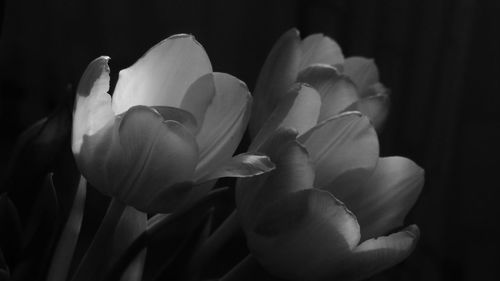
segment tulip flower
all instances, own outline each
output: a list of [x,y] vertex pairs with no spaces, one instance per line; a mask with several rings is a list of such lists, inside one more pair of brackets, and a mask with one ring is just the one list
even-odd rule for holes
[[296,29],[292,29],[281,36],[271,51],[259,75],[254,93],[255,102],[254,111],[251,117],[250,126],[250,134],[254,137],[273,112],[280,101],[290,95],[297,83],[305,83],[317,91],[321,99],[321,109],[319,117],[320,122],[343,111],[357,110],[368,116],[377,128],[381,126],[387,114],[388,102],[388,92],[379,81],[378,69],[373,60],[361,57],[349,57],[345,59],[339,45],[332,39],[322,34],[312,34],[301,41],[299,33]]
[[266,156],[245,154],[232,158],[247,125],[251,103],[251,97],[244,83],[229,74],[213,72],[209,59],[202,46],[190,35],[181,34],[169,37],[152,48],[132,66],[121,71],[112,98],[109,94],[109,76],[108,57],[100,57],[89,64],[79,83],[73,117],[72,149],[79,169],[88,181],[101,192],[141,211],[152,213],[160,212],[165,213],[204,195],[212,185],[207,183],[219,177],[231,176],[240,177],[256,175],[272,169],[272,164]]
[[[289,280],[361,280],[402,261],[411,253],[419,237],[419,229],[415,224],[396,232],[403,224],[406,215],[417,199],[424,183],[424,171],[412,161],[403,157],[379,157],[379,146],[377,134],[373,124],[383,106],[371,112],[373,95],[367,98],[358,93],[371,93],[378,85],[373,75],[373,64],[363,59],[352,59],[356,67],[343,60],[339,48],[332,48],[334,42],[326,37],[313,35],[307,38],[300,45],[295,31],[289,31],[278,41],[265,64],[259,80],[270,79],[267,83],[284,78],[291,65],[305,69],[296,78],[293,70],[289,81],[272,85],[260,84],[260,95],[256,94],[255,104],[272,103],[269,108],[262,107],[260,112],[268,117],[261,122],[257,117],[254,124],[259,124],[250,145],[250,151],[258,151],[270,156],[276,167],[274,171],[256,178],[238,180],[236,191],[237,213],[246,236],[250,252],[266,270],[277,277]],[[322,80],[328,72],[321,69],[334,70],[339,80]],[[327,61],[332,67],[306,67],[312,63]],[[301,79],[307,76],[310,83],[294,83],[293,79]],[[280,85],[282,92],[277,88],[263,95],[262,89],[269,89]],[[338,73],[341,64],[345,73],[351,73],[351,78]],[[318,87],[316,81],[324,81],[324,87]],[[296,59],[302,56],[303,62]],[[352,96],[347,90],[350,86]]]

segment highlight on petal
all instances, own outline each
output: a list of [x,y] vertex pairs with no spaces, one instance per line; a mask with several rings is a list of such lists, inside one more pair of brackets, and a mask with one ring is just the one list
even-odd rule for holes
[[424,171],[411,160],[403,157],[388,157],[386,158],[380,158],[373,174],[367,183],[356,190],[352,190],[350,194],[343,199],[349,208],[357,215],[362,231],[362,239],[365,240],[386,234],[397,227],[402,226],[406,215],[415,203],[422,189],[424,181]]
[[388,114],[390,102],[389,96],[384,94],[375,95],[363,98],[355,102],[345,109],[345,111],[358,111],[368,117],[375,128],[378,129],[382,128]]
[[322,34],[312,34],[305,38],[301,43],[302,59],[301,58],[300,71],[308,67],[313,64],[325,64],[334,66],[337,65],[342,65],[344,62],[344,57],[340,47],[334,40],[329,37]]
[[248,245],[252,253],[266,269],[275,275],[288,280],[328,280],[324,278],[331,278],[330,271],[349,256],[358,244],[360,237],[359,226],[354,215],[339,201],[328,192],[315,189],[307,189],[301,191],[290,193],[266,208],[259,219],[254,232],[247,232]]
[[76,96],[73,115],[72,138],[72,149],[77,158],[81,151],[81,147],[85,137],[95,135],[106,127],[114,118],[114,114],[111,108],[111,98],[108,93],[109,87],[109,74],[110,70],[108,65],[109,57],[102,56],[91,62],[86,69],[79,83]]
[[275,166],[268,156],[260,154],[243,153],[233,157],[227,162],[221,165],[206,178],[202,179],[202,181],[206,181],[220,178],[225,177],[236,177],[240,178],[256,176],[273,170]]
[[399,232],[387,236],[371,239],[364,242],[355,248],[350,258],[343,264],[337,268],[344,270],[332,275],[336,277],[335,280],[362,280],[397,264],[407,258],[411,253],[415,247],[419,239],[420,233],[419,229],[416,225],[412,225]]
[[379,76],[378,69],[373,59],[369,59],[362,57],[350,57],[345,60],[343,67],[344,69],[344,73],[352,79],[358,88],[360,93],[360,96],[363,97],[367,96],[368,92],[368,88],[379,81]]
[[354,102],[358,101],[358,93],[355,86],[350,79],[345,76],[339,74],[336,68],[328,65],[321,64],[317,64],[306,68],[300,72],[297,80],[308,84],[314,87],[318,91],[321,96],[321,110],[319,118],[319,122],[320,122],[338,114]]
[[113,109],[118,114],[122,113],[131,107],[137,105],[179,107],[188,87],[197,79],[203,75],[212,72],[210,61],[203,47],[195,40],[194,36],[185,34],[178,34],[170,37],[164,40],[153,47],[141,58],[135,64],[128,68],[121,71],[113,96]]
[[375,131],[366,117],[357,112],[346,112],[325,121],[299,137],[299,141],[305,145],[315,166],[316,174],[315,187],[329,190],[336,197],[343,201],[343,197],[339,194],[339,188],[346,189],[353,188],[364,183],[368,179],[376,165],[379,153],[379,148],[377,136]]
[[166,204],[160,208],[151,209],[148,204],[157,198],[159,194],[173,185],[192,180],[193,173],[198,159],[197,145],[193,136],[182,124],[173,120],[164,120],[156,111],[144,106],[134,106],[124,115],[119,127],[119,141],[122,148],[122,163],[111,162],[108,172],[111,176],[121,177],[114,188],[114,194],[122,201],[144,212],[166,212],[171,210],[173,206]]
[[301,54],[299,33],[297,29],[290,29],[280,37],[273,47],[264,64],[258,78],[254,92],[255,103],[252,114],[249,129],[251,137],[255,136],[274,109],[280,99],[287,93],[289,88],[295,82],[299,69]]
[[222,73],[211,73],[215,87],[215,92],[209,105],[206,110],[203,123],[200,131],[196,137],[197,142],[199,146],[199,162],[196,168],[195,180],[199,180],[207,175],[217,167],[230,159],[239,144],[247,125],[250,113],[252,98],[245,84],[238,79],[228,74]]
[[282,128],[294,128],[300,135],[316,125],[317,123],[321,105],[321,99],[316,90],[305,84],[298,84],[291,89],[289,94],[282,98],[276,108],[252,141],[250,148],[250,150],[261,145],[275,130]]
[[189,112],[185,110],[178,108],[166,106],[153,106],[152,109],[156,111],[162,116],[164,120],[172,120],[176,121],[181,124],[187,129],[188,129],[191,134],[196,135],[199,129],[196,118]]

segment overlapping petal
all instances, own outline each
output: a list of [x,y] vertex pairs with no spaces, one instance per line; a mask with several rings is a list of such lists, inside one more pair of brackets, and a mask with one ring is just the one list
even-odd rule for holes
[[355,86],[348,77],[345,76],[338,73],[337,69],[329,65],[318,64],[316,65],[312,65],[301,71],[297,79],[299,82],[303,82],[308,84],[318,91],[321,96],[321,111],[317,122],[320,122],[338,114],[352,104],[358,100],[358,94]]
[[[270,272],[276,276],[290,280],[360,280],[400,262],[410,254],[418,239],[419,234],[417,226],[411,226],[400,232],[385,236],[370,239],[362,238],[364,223],[360,224],[348,207],[329,192],[313,188],[314,172],[305,150],[297,142],[289,141],[282,144],[271,157],[277,166],[276,170],[266,175],[253,190],[236,190],[247,193],[237,201],[238,211],[246,234],[248,246],[253,256]],[[405,161],[398,158],[388,158],[392,163],[379,164],[395,173],[392,168]],[[293,136],[283,132],[267,144],[269,148],[277,148],[278,143],[285,136]],[[401,205],[411,206],[413,202],[406,202]],[[377,171],[372,177],[378,178]],[[400,183],[406,180],[393,180]],[[406,169],[405,164],[399,169]]]
[[403,157],[388,157],[384,158],[380,158],[374,172],[367,183],[351,193],[343,200],[348,206],[357,216],[362,228],[362,236],[364,240],[376,237],[387,233],[397,227],[402,226],[406,215],[416,201],[421,191],[424,180],[424,171],[412,161]]
[[253,140],[251,145],[250,150],[261,145],[274,131],[286,128],[293,128],[300,134],[304,133],[316,125],[320,113],[321,103],[321,98],[315,89],[305,84],[297,84],[296,86],[290,89],[290,93],[283,97],[273,112]]
[[317,33],[308,36],[302,40],[300,48],[302,52],[300,68],[302,70],[306,68],[311,65],[320,63],[334,66],[337,65],[342,65],[344,62],[344,57],[340,47],[334,40],[329,37],[322,34]]
[[203,75],[212,72],[210,61],[203,47],[196,41],[192,35],[183,34],[179,34],[170,37],[162,41],[152,48],[140,59],[132,66],[126,69],[122,70],[113,95],[113,109],[116,114],[122,113],[131,107],[137,105],[179,107],[188,87],[197,79]]
[[[200,78],[201,79],[191,87],[190,91],[182,103],[185,108],[198,108],[195,114],[201,123],[201,128],[196,138],[200,151],[199,162],[196,169],[196,180],[206,176],[217,167],[230,159],[241,139],[249,119],[252,99],[245,84],[233,76],[223,73],[212,73]],[[206,96],[200,98],[191,93],[196,93]],[[204,110],[203,105],[207,105]]]
[[366,117],[357,112],[346,112],[325,121],[299,137],[299,141],[305,145],[315,166],[316,174],[315,186],[319,188],[324,188],[330,191],[341,200],[343,200],[340,189],[349,189],[363,183],[368,179],[376,165],[379,153],[378,139],[375,131]]
[[146,212],[168,212],[185,202],[190,202],[207,192],[218,177],[248,177],[266,172],[275,168],[266,156],[250,154],[239,157],[232,157],[248,123],[252,98],[245,84],[233,76],[222,73],[213,73],[210,62],[203,48],[191,35],[180,34],[172,36],[153,47],[132,66],[122,71],[112,99],[109,94],[109,70],[107,57],[102,57],[91,63],[81,79],[75,104],[72,147],[78,166],[89,182],[102,192]]
[[276,106],[278,102],[288,91],[289,87],[295,83],[301,61],[301,53],[299,33],[297,29],[291,29],[280,37],[267,58],[258,78],[254,92],[255,103],[249,127],[250,135],[254,137]]
[[378,69],[373,59],[369,59],[362,57],[350,57],[345,60],[343,67],[343,72],[352,79],[358,88],[361,97],[364,97],[368,96],[370,86],[379,82],[379,74]]

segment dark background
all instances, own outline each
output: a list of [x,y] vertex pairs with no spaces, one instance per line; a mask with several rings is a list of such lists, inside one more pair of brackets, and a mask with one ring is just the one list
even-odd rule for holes
[[346,56],[357,55],[375,58],[381,73],[381,80],[393,92],[391,113],[381,137],[383,155],[401,155],[413,159],[426,170],[426,183],[417,205],[407,218],[408,223],[418,223],[423,233],[415,253],[401,265],[374,278],[380,280],[496,280],[500,264],[500,193],[499,188],[500,126],[500,5],[500,1],[445,0],[335,1],[194,1],[188,0],[137,2],[119,1],[83,1],[61,0],[36,1],[12,0],[2,4],[3,19],[0,41],[0,116],[2,131],[0,142],[0,169],[2,174],[16,138],[27,126],[52,112],[77,83],[84,69],[91,60],[101,55],[109,55],[112,59],[110,65],[115,83],[119,70],[130,65],[152,45],[175,33],[192,33],[205,47],[215,70],[230,73],[245,81],[252,89],[261,66],[276,39],[290,27],[298,27],[303,37],[314,32],[323,32],[338,41]]

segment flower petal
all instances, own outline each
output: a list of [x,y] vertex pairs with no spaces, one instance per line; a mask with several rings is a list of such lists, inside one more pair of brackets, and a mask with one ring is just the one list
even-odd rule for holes
[[178,108],[166,106],[153,106],[152,109],[156,110],[163,118],[165,120],[172,120],[176,121],[184,126],[188,130],[189,130],[191,134],[196,135],[199,130],[199,126],[197,125],[197,121],[195,117],[189,112],[185,110]]
[[250,112],[252,99],[245,84],[236,78],[228,74],[222,73],[213,73],[212,75],[215,87],[215,93],[209,106],[206,111],[201,129],[196,138],[199,145],[200,151],[199,163],[196,168],[196,173],[195,180],[203,178],[217,167],[230,159],[239,144],[247,125]]
[[273,111],[278,102],[287,92],[289,88],[295,82],[299,68],[301,54],[299,32],[295,29],[290,29],[280,37],[273,47],[260,73],[255,87],[254,96],[255,102],[249,128],[251,136],[255,136],[261,127]]
[[301,58],[300,71],[308,67],[313,64],[325,64],[334,66],[335,65],[342,65],[344,62],[344,57],[340,47],[334,40],[329,37],[322,34],[312,34],[305,38],[301,43],[302,59]]
[[327,120],[312,129],[303,135],[299,137],[299,141],[305,145],[315,166],[316,174],[315,187],[328,189],[334,195],[342,201],[344,201],[343,197],[339,193],[339,189],[348,189],[364,183],[370,176],[377,162],[379,151],[378,141],[376,133],[366,117],[357,112],[347,112]]
[[78,86],[73,115],[72,149],[78,161],[84,139],[88,136],[94,135],[110,124],[114,119],[114,114],[111,108],[111,97],[107,92],[109,89],[109,74],[110,70],[108,65],[109,57],[101,56],[90,63],[82,76]]
[[260,154],[243,153],[232,157],[229,161],[218,167],[215,171],[208,175],[208,177],[203,179],[203,181],[206,181],[224,177],[250,177],[259,175],[273,170],[275,166],[268,156]]
[[420,234],[418,227],[414,224],[401,231],[384,237],[381,237],[368,240],[360,244],[353,252],[352,256],[340,267],[341,271],[336,274],[332,274],[332,278],[336,280],[347,280],[351,281],[358,280],[362,280],[399,263],[409,256],[417,244]]
[[113,96],[113,109],[118,114],[124,112],[129,108],[136,105],[163,106],[179,107],[188,87],[197,79],[201,76],[213,71],[208,57],[204,49],[195,39],[192,35],[183,34],[179,34],[170,37],[157,44],[152,48],[132,66],[121,71]]
[[255,218],[262,207],[284,194],[297,190],[311,187],[314,180],[314,170],[310,164],[307,153],[303,147],[296,142],[297,132],[291,129],[279,129],[259,148],[259,152],[267,154],[271,158],[277,169],[263,175],[251,178],[239,179],[236,188],[236,203],[243,227],[249,227],[254,224]]
[[363,98],[355,102],[345,109],[345,111],[358,111],[362,113],[368,117],[375,128],[380,129],[383,125],[388,114],[389,107],[390,101],[389,96],[384,94],[375,95]]
[[354,190],[347,196],[343,200],[357,216],[361,226],[363,240],[383,235],[397,227],[402,226],[406,215],[416,201],[421,191],[424,181],[424,171],[412,161],[406,158],[400,157],[388,157],[386,158],[380,158],[373,174],[367,183],[356,190]]
[[350,255],[352,250],[357,246],[360,238],[359,226],[354,216],[344,205],[328,192],[315,189],[309,189],[288,194],[265,209],[260,218],[254,232],[247,232],[248,245],[251,252],[268,271],[277,276],[289,280],[322,280],[329,275],[330,271]]
[[316,125],[320,111],[321,103],[321,99],[316,90],[304,84],[299,84],[292,89],[289,94],[282,98],[271,115],[253,140],[251,145],[250,150],[261,145],[275,130],[282,128],[295,128],[300,135]]
[[169,212],[175,207],[167,203],[159,208],[150,208],[149,203],[155,200],[160,193],[174,185],[191,180],[198,157],[197,145],[193,136],[184,126],[176,121],[170,120],[163,121],[162,117],[155,111],[146,106],[134,106],[124,115],[119,127],[120,144],[122,148],[122,160],[125,165],[118,170],[107,171],[113,175],[119,173],[123,175],[121,181],[116,184],[114,194],[124,202],[144,212]]
[[358,94],[355,85],[345,76],[339,74],[336,68],[328,65],[313,65],[301,71],[297,80],[308,84],[314,87],[318,91],[321,96],[321,110],[319,118],[319,122],[320,122],[338,114],[354,102],[358,100]]
[[206,112],[216,93],[216,89],[214,80],[213,73],[208,73],[198,78],[195,82],[193,82],[187,90],[185,95],[179,107],[191,113],[196,119],[199,129],[203,126],[204,121]]
[[379,76],[378,69],[373,59],[369,59],[362,57],[350,57],[345,60],[343,67],[344,67],[344,73],[352,79],[358,88],[360,93],[360,96],[363,97],[367,96],[369,92],[368,88],[379,81]]

